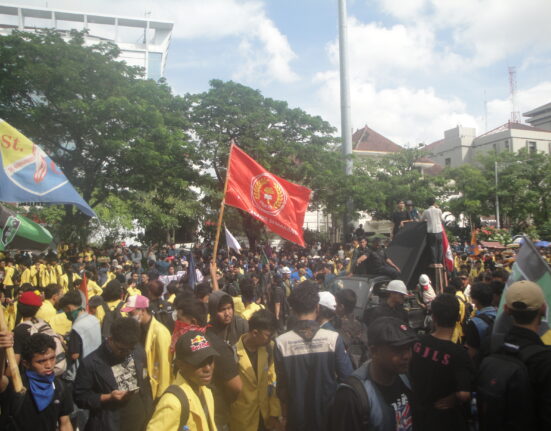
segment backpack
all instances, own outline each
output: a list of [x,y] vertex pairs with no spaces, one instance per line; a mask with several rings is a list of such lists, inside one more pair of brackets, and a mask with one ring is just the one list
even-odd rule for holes
[[42,320],[33,317],[30,321],[21,322],[20,325],[25,325],[29,327],[29,334],[32,335],[36,333],[43,333],[51,336],[54,340],[56,345],[55,352],[55,358],[56,362],[54,368],[54,372],[56,376],[61,376],[66,371],[67,367],[66,351],[64,342],[61,336],[52,329],[49,324]]
[[111,327],[114,321],[122,317],[121,310],[125,303],[122,300],[115,308],[114,310],[110,310],[109,306],[104,302],[101,305],[105,313],[102,323],[101,330],[101,334],[104,339],[108,338],[110,335]]
[[536,418],[532,387],[526,364],[533,356],[549,351],[548,347],[540,345],[531,345],[521,349],[517,346],[506,343],[501,343],[501,347],[495,347],[505,336],[501,336],[492,338],[492,353],[482,360],[477,377],[477,406],[481,431],[501,431],[521,429],[538,429],[534,422]]
[[164,394],[171,394],[177,397],[180,403],[181,407],[180,424],[179,422],[178,430],[182,429],[183,426],[186,425],[189,418],[190,408],[188,399],[186,394],[180,386],[176,385],[170,385],[161,396],[158,400],[155,401],[155,408]]
[[172,317],[173,307],[172,309],[172,304],[167,301],[162,300],[158,303],[156,307],[151,307],[151,312],[156,319],[161,323],[172,333],[174,329],[174,321]]
[[[354,374],[347,377],[339,387],[345,386],[353,390],[359,402],[359,406],[358,407],[361,412],[361,418],[362,428],[368,431],[373,430],[372,417],[372,413],[374,413],[375,417],[384,422],[384,417],[383,408],[385,404],[385,401],[380,399],[370,399],[363,382],[356,374],[359,370],[357,370]],[[409,380],[406,375],[400,374],[399,377],[407,388],[411,387]],[[389,411],[392,411],[392,407],[389,407]],[[334,412],[334,414],[339,414],[339,412]],[[383,398],[382,397],[374,397],[376,398]],[[372,404],[374,408],[372,409]]]
[[[492,342],[492,332],[496,316],[485,314],[481,314],[476,316],[474,316],[485,322],[488,326],[485,337],[480,337],[480,348],[477,355],[476,362],[479,363],[492,352],[491,346]],[[495,337],[494,342],[495,344]]]

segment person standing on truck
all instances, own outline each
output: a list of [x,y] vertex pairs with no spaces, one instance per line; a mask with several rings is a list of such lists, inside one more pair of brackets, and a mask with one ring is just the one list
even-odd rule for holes
[[408,313],[403,306],[405,299],[408,295],[407,289],[403,281],[399,280],[391,280],[388,284],[385,290],[386,295],[386,302],[366,311],[364,319],[365,322],[368,327],[377,319],[383,317],[394,317],[404,324],[408,325],[409,323]]

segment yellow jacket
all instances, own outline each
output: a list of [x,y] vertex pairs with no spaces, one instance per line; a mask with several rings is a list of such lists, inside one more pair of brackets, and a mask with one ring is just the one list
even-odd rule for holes
[[456,323],[452,337],[451,341],[455,343],[461,343],[463,338],[463,327],[462,325],[465,320],[466,314],[466,303],[467,301],[465,295],[462,291],[457,291],[456,296],[459,303],[459,319]]
[[58,313],[48,322],[54,331],[58,334],[63,336],[68,335],[72,328],[72,322],[66,317],[65,313]]
[[13,331],[15,327],[16,316],[17,310],[17,303],[15,302],[4,306],[0,304],[4,313],[4,317],[6,324],[7,328],[9,331]]
[[[95,318],[96,317],[100,322],[101,325],[105,316],[105,312],[103,306],[97,307]],[[117,307],[120,302],[124,302],[121,300],[114,300],[116,301],[111,301],[106,303],[107,307],[112,311]],[[120,313],[122,317],[126,317],[127,313],[121,311],[121,313]]]
[[6,266],[4,270],[4,278],[3,282],[4,286],[13,286],[14,284],[12,278],[15,272],[15,267],[11,266]]
[[257,304],[253,302],[254,303],[251,303],[246,306],[240,316],[248,321],[255,312],[264,308],[262,305]]
[[42,305],[39,309],[36,315],[36,317],[41,319],[48,323],[57,313],[57,311],[54,306],[50,300],[46,299],[42,304]]
[[[189,416],[186,425],[189,431],[207,431],[216,429],[214,418],[214,403],[211,391],[207,386],[200,386],[199,389],[202,393],[206,402],[209,415],[208,419],[198,396],[180,374],[174,383],[182,388],[188,397],[189,409]],[[147,431],[180,431],[181,403],[175,395],[171,394],[165,394],[159,401],[151,419],[148,424]]]
[[103,293],[103,289],[93,280],[88,279],[87,282],[87,291],[88,297],[89,299],[93,297],[94,296],[98,296],[102,294]]
[[20,283],[21,285],[25,283],[31,283],[31,272],[30,268],[25,268],[25,269],[21,271]]
[[230,421],[230,429],[242,431],[257,431],[261,414],[265,424],[270,417],[279,417],[281,413],[281,407],[275,391],[276,377],[272,354],[269,355],[268,350],[273,351],[273,343],[268,347],[260,347],[257,352],[257,372],[255,373],[243,343],[244,334],[238,341],[235,346],[238,362],[239,371],[243,387],[236,401],[231,404]]
[[[69,277],[67,273],[63,273],[61,277],[59,283],[62,289],[62,293],[66,293],[69,289]],[[72,277],[73,283],[74,286],[74,283],[81,280],[80,276],[77,274],[73,273]]]
[[151,386],[153,399],[159,398],[170,384],[171,378],[171,362],[169,354],[171,339],[171,335],[168,329],[154,317],[152,317],[147,334],[145,342],[145,348],[147,360],[147,369]]

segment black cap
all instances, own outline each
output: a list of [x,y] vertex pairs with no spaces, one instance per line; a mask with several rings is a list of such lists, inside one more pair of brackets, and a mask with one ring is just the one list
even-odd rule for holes
[[382,317],[375,320],[368,328],[368,344],[376,346],[379,345],[385,345],[397,347],[403,346],[411,344],[417,340],[417,335],[410,327],[394,317]]
[[176,358],[193,366],[198,366],[209,357],[219,356],[218,352],[212,347],[205,333],[197,331],[188,331],[179,338],[176,344]]

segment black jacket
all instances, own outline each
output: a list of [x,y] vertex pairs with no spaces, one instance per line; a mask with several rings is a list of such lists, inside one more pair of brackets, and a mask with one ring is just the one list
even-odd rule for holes
[[[528,360],[526,364],[534,392],[533,398],[536,402],[536,408],[537,420],[539,424],[538,430],[551,430],[551,347],[549,350],[535,355]],[[526,347],[532,345],[543,345],[543,343],[538,335],[531,330],[516,326],[513,326],[505,337],[505,342],[519,346],[521,350]]]
[[[117,431],[132,428],[138,431],[144,428],[152,412],[152,396],[148,379],[144,373],[146,362],[145,351],[138,344],[132,353],[134,359],[139,390],[137,393],[130,394],[126,401],[120,402],[115,401],[101,404],[100,395],[110,393],[118,387],[111,367],[121,362],[115,360],[104,342],[98,349],[90,354],[80,363],[74,385],[74,401],[81,408],[90,410],[90,416],[86,427],[86,431]],[[143,413],[141,420],[137,414],[126,415],[131,403],[138,413]],[[133,423],[134,417],[139,423]],[[121,418],[122,414],[126,418]]]

